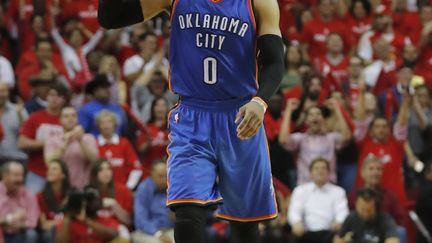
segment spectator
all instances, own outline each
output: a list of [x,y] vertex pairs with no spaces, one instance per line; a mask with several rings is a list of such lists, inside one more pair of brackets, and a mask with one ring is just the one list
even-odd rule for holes
[[33,14],[30,19],[20,18],[17,24],[20,42],[20,48],[21,52],[27,52],[32,50],[38,38],[45,38],[49,36],[46,30],[46,26],[44,16],[44,15],[39,13],[37,14]]
[[371,13],[371,5],[370,1],[366,0],[355,0],[351,2],[351,6],[350,4],[349,10],[344,19],[346,20],[348,25],[350,29],[351,34],[353,34],[355,39],[355,43],[357,43],[362,35],[371,29],[373,19]]
[[342,82],[341,89],[342,93],[349,106],[351,112],[354,111],[358,103],[358,98],[362,88],[366,88],[361,86],[362,84],[364,87],[364,82],[365,82],[364,78],[363,73],[364,64],[362,59],[356,56],[349,57],[349,60],[347,69],[348,77]]
[[270,156],[272,171],[272,175],[278,179],[284,184],[289,186],[290,188],[294,188],[296,181],[295,182],[296,169],[293,160],[286,158],[291,158],[291,154],[282,147],[278,141],[278,137],[283,119],[282,114],[283,101],[283,97],[281,93],[276,93],[269,99],[268,103],[268,107],[267,111],[264,116],[264,126],[269,147]]
[[417,30],[419,31],[415,32],[414,31],[413,43],[418,46],[420,45],[421,47],[421,38],[423,37],[422,34],[426,32],[423,32],[423,31],[432,21],[432,5],[429,4],[431,3],[424,3],[420,5],[420,8],[418,12],[420,18],[421,24]]
[[23,122],[28,119],[28,114],[23,108],[22,102],[17,104],[9,103],[9,95],[8,84],[0,82],[0,125],[3,131],[3,137],[0,141],[0,165],[9,160],[24,162],[27,160],[27,155],[17,147],[17,142],[20,128]]
[[68,191],[70,187],[69,179],[70,179],[66,165],[62,161],[56,160],[52,160],[48,165],[46,181],[43,191],[37,194],[37,200],[41,213],[39,220],[39,226],[42,231],[40,237],[44,243],[55,243],[55,227],[58,222],[63,219],[62,208]]
[[299,185],[304,184],[310,180],[309,172],[308,168],[313,160],[320,157],[330,161],[330,181],[336,182],[336,151],[342,148],[351,138],[351,132],[341,112],[339,104],[334,100],[330,100],[329,105],[330,110],[336,114],[339,124],[341,124],[342,133],[334,132],[326,132],[324,125],[324,119],[322,111],[319,107],[313,106],[309,108],[305,111],[305,122],[308,127],[306,133],[296,133],[290,134],[292,111],[296,109],[299,104],[297,100],[289,100],[285,111],[280,133],[279,136],[279,141],[284,148],[290,151],[298,151],[299,155],[297,160],[298,176],[297,184]]
[[298,110],[294,111],[293,118],[298,126],[302,125],[304,121],[304,111],[308,108],[312,106],[319,106],[323,104],[325,100],[329,95],[328,89],[324,91],[320,76],[317,74],[309,72],[306,72],[303,76],[302,86],[289,89],[284,92],[284,103],[293,98],[300,100],[300,104]]
[[122,79],[121,69],[117,60],[114,56],[110,55],[105,55],[101,58],[99,66],[98,73],[107,75],[108,80],[111,84],[111,103],[123,104],[127,102],[127,96],[128,90],[126,83]]
[[31,99],[25,102],[25,107],[27,112],[30,114],[37,111],[45,109],[47,105],[47,97],[50,87],[55,81],[55,80],[49,73],[45,73],[45,74],[34,77],[29,80],[28,81],[30,85],[32,90],[32,94],[33,94]]
[[[358,160],[359,165],[358,168],[362,168],[362,164],[365,159],[371,156],[378,157],[384,165],[381,186],[395,193],[402,204],[405,205],[406,199],[404,184],[404,178],[402,172],[402,168],[404,156],[404,144],[407,137],[407,133],[408,111],[411,100],[411,96],[405,93],[402,104],[395,122],[392,135],[389,121],[381,117],[377,117],[372,120],[366,117],[365,108],[364,94],[361,94],[358,109],[358,120],[356,121],[355,138],[358,145],[360,154]],[[360,176],[360,171],[357,172],[356,188],[360,188],[363,184],[363,180]]]
[[61,110],[68,100],[69,91],[65,86],[60,83],[55,83],[50,87],[47,99],[47,105],[46,109],[32,113],[28,120],[23,124],[18,141],[18,147],[28,153],[28,172],[26,178],[26,187],[36,193],[41,191],[45,185],[46,165],[44,161],[43,152],[44,143],[45,139],[63,135],[63,129],[60,124],[59,118]]
[[152,176],[141,183],[138,187],[134,203],[135,215],[135,224],[136,230],[133,235],[133,241],[139,243],[153,242],[156,243],[174,243],[174,233],[173,229],[174,225],[172,215],[169,208],[165,207],[165,203],[167,199],[166,191],[167,187],[167,176],[166,172],[167,168],[165,162],[154,163],[152,170]]
[[319,0],[318,12],[319,14],[313,20],[306,23],[303,30],[304,50],[304,54],[307,60],[314,61],[314,59],[325,54],[325,48],[326,36],[330,33],[339,33],[343,38],[345,45],[346,50],[349,50],[354,40],[351,37],[347,27],[341,22],[334,17],[335,7],[334,1],[330,0]]
[[341,35],[337,33],[331,33],[327,36],[326,45],[326,51],[323,55],[318,57],[315,61],[316,68],[320,73],[323,78],[324,82],[325,89],[332,91],[334,90],[341,91],[342,81],[347,80],[347,71],[349,59],[344,55],[343,51],[344,47],[344,43]]
[[377,41],[381,39],[385,40],[389,44],[389,48],[388,52],[394,56],[399,58],[404,46],[411,43],[410,38],[400,33],[398,29],[393,28],[393,21],[390,8],[383,5],[379,5],[373,10],[375,11],[374,28],[371,30],[363,34],[360,39],[358,45],[358,55],[362,58],[367,62],[370,62],[374,60],[374,55],[378,56],[376,52],[378,50],[374,47]]
[[310,167],[310,173],[312,181],[296,187],[293,192],[288,213],[288,220],[291,225],[293,234],[298,238],[296,242],[301,243],[326,243],[331,241],[333,234],[338,231],[349,212],[345,191],[340,187],[334,185],[329,182],[330,168],[330,162],[324,159],[318,158],[311,162]]
[[432,88],[432,76],[430,72],[432,66],[432,62],[430,61],[432,57],[432,39],[431,35],[432,31],[432,5],[425,5],[421,8],[422,30],[418,33],[419,39],[418,45],[419,49],[419,54],[418,63],[416,69],[417,74],[424,76],[426,83],[429,88]]
[[103,74],[99,74],[94,77],[94,79],[86,85],[86,93],[91,94],[94,99],[82,107],[82,108],[79,112],[79,124],[84,128],[85,132],[90,133],[96,136],[100,133],[97,127],[95,122],[96,118],[101,111],[106,110],[113,112],[117,118],[116,119],[116,133],[122,135],[126,131],[127,127],[127,123],[126,116],[122,108],[117,104],[110,102],[111,98],[111,93],[110,88],[111,84],[108,79],[107,75]]
[[102,208],[98,210],[98,216],[104,218],[110,218],[118,224],[122,224],[129,227],[132,225],[131,219],[133,208],[133,197],[131,191],[122,184],[115,184],[113,181],[113,173],[110,162],[106,160],[101,160],[92,164],[91,172],[90,187],[97,189],[102,200]]
[[302,64],[303,60],[301,49],[299,45],[290,45],[286,48],[285,61],[285,74],[281,82],[280,87],[280,88],[282,92],[290,88],[298,86],[301,86],[301,75],[299,69],[300,65]]
[[[89,30],[85,29],[84,25],[79,22],[78,27],[68,32],[67,41],[66,43],[56,26],[54,19],[56,16],[51,12],[52,23],[51,30],[51,35],[60,51],[62,58],[64,64],[68,73],[68,76],[72,82],[72,87],[76,90],[80,90],[92,77],[87,63],[86,56],[90,51],[94,49],[99,42],[103,38],[104,32],[101,28],[93,35]],[[83,32],[90,32],[91,38],[89,38],[88,42],[84,43],[84,39]]]
[[390,46],[386,39],[378,39],[373,45],[377,59],[365,68],[363,72],[366,83],[371,89],[374,95],[379,95],[383,92],[392,87],[395,81],[396,77],[396,70],[401,63],[399,60],[395,59],[396,56],[392,55],[390,51]]
[[371,188],[364,188],[358,192],[355,206],[356,210],[349,215],[344,222],[338,234],[334,238],[333,243],[365,242],[373,242],[396,243],[400,242],[397,237],[396,226],[392,218],[381,211],[380,206],[379,194]]
[[37,243],[37,234],[35,230],[38,222],[39,213],[39,209],[37,205],[35,195],[24,187],[23,184],[25,170],[23,165],[18,162],[11,161],[2,166],[2,180],[0,183],[0,225],[4,234],[5,241],[8,243],[20,243],[24,242],[29,243]]
[[163,97],[159,97],[154,99],[152,103],[151,110],[151,117],[149,121],[146,126],[147,130],[147,133],[142,133],[139,139],[139,145],[138,149],[139,153],[143,155],[144,160],[143,163],[144,171],[149,173],[144,175],[149,175],[153,162],[157,160],[165,160],[167,156],[166,149],[169,143],[168,134],[168,127],[167,122],[169,109],[167,100]]
[[102,220],[97,216],[97,212],[101,207],[102,203],[98,193],[95,189],[89,188],[83,192],[79,191],[70,191],[67,197],[64,209],[64,219],[57,224],[56,233],[56,243],[73,242],[87,242],[98,243],[109,242],[115,239],[119,234],[112,222],[107,222]]
[[178,96],[172,93],[168,88],[167,80],[162,73],[158,72],[153,72],[152,69],[149,71],[144,73],[141,80],[141,77],[137,80],[132,88],[131,93],[132,103],[132,107],[134,111],[142,121],[146,123],[150,119],[151,111],[151,105],[154,99],[159,96],[163,96],[169,103],[169,107],[173,107],[173,105],[178,101]]
[[[431,202],[432,196],[432,163],[429,161],[425,166],[423,173],[423,180],[420,187],[419,196],[417,200],[416,207],[415,209],[420,219],[426,227],[430,234],[432,231],[432,200]],[[417,238],[417,243],[427,243],[426,239],[418,231]]]
[[[363,166],[361,169],[361,175],[364,181],[364,187],[374,189],[380,196],[380,204],[382,211],[392,217],[397,225],[397,233],[399,238],[401,242],[407,242],[407,235],[406,226],[408,222],[406,212],[403,205],[399,200],[395,193],[384,188],[380,185],[383,173],[383,165],[380,160],[376,157],[370,157],[363,162]],[[355,191],[350,194],[349,200],[349,205],[352,210],[354,208],[355,200],[357,192]]]
[[110,162],[113,172],[114,183],[126,186],[130,189],[135,187],[135,183],[129,184],[128,180],[135,181],[137,172],[139,178],[141,174],[141,164],[139,163],[137,155],[133,147],[127,139],[118,135],[115,131],[117,120],[114,113],[107,111],[101,111],[96,119],[96,124],[100,131],[100,135],[97,136],[100,156],[106,159]]
[[93,135],[84,133],[84,129],[78,124],[77,111],[72,107],[69,106],[62,109],[60,115],[60,123],[63,129],[62,135],[53,137],[48,137],[45,139],[44,150],[43,149],[45,162],[48,164],[52,161],[60,160],[64,162],[67,167],[71,177],[70,181],[70,185],[78,189],[83,189],[88,184],[90,176],[90,163],[96,161],[98,157],[98,147],[97,142]]
[[41,39],[36,42],[35,47],[35,53],[31,52],[25,54],[20,58],[20,62],[16,69],[16,73],[19,78],[18,83],[18,87],[21,97],[26,101],[30,100],[32,96],[32,90],[29,84],[29,79],[39,79],[42,77],[45,79],[60,79],[67,83],[66,79],[68,78],[66,71],[61,60],[57,55],[53,54],[52,46],[50,41],[46,39]]
[[138,50],[138,54],[132,56],[127,59],[126,60],[123,66],[123,74],[128,82],[131,83],[135,82],[146,70],[155,66],[156,61],[165,63],[164,66],[167,67],[168,65],[167,60],[163,58],[163,55],[160,55],[156,60],[155,54],[157,50],[157,36],[152,32],[145,32],[138,36],[137,45]]
[[402,65],[397,69],[396,83],[379,95],[378,99],[380,111],[388,120],[393,121],[397,114],[402,103],[404,93],[408,93],[413,96],[414,92],[411,86],[411,81],[413,77],[413,71],[412,67],[406,65]]
[[[419,51],[417,47],[413,45],[405,45],[403,51],[402,55],[403,63],[407,65],[415,68],[418,62],[419,55]],[[416,71],[417,73],[417,70]]]
[[409,144],[413,152],[413,157],[408,154],[409,164],[412,165],[418,159],[424,161],[428,161],[432,160],[432,154],[430,151],[430,147],[428,143],[428,131],[431,126],[432,128],[432,105],[429,90],[426,85],[421,85],[415,88],[415,93],[413,96],[413,101],[412,106],[410,112],[408,126],[408,138]]
[[15,86],[15,77],[13,68],[11,64],[8,59],[1,55],[0,56],[0,66],[2,67],[0,70],[0,81],[3,83],[7,84],[7,86],[9,89],[13,89]]

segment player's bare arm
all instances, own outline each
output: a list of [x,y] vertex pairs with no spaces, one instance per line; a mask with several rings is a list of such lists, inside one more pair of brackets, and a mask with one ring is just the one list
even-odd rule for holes
[[101,26],[107,29],[115,29],[124,27],[142,22],[152,18],[161,12],[170,10],[171,4],[171,0],[99,0],[98,17]]
[[255,0],[254,5],[255,15],[257,19],[258,36],[257,45],[259,52],[258,60],[259,62],[259,76],[258,78],[260,87],[256,96],[248,103],[240,109],[236,119],[236,123],[240,122],[237,130],[237,134],[240,139],[246,139],[254,136],[262,125],[265,111],[267,107],[267,101],[277,89],[282,78],[284,66],[283,65],[283,47],[279,25],[279,8],[276,0]]

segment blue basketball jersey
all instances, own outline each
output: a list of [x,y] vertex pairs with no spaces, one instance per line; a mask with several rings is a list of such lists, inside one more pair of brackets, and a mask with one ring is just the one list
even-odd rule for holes
[[255,21],[252,10],[251,0],[175,0],[171,18],[170,63],[171,67],[170,80],[170,87],[172,91],[184,97],[202,100],[225,100],[250,97],[256,94],[257,90],[256,39],[256,30]]

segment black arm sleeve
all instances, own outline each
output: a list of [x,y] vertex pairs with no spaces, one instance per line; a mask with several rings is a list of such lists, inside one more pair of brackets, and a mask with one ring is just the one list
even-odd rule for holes
[[258,37],[257,44],[259,52],[258,56],[259,70],[258,78],[259,82],[259,88],[256,96],[260,97],[262,99],[267,103],[270,98],[277,90],[282,79],[283,74],[284,70],[284,60],[283,55],[284,55],[282,39],[281,37],[276,35],[269,34]]
[[120,28],[135,24],[144,21],[144,18],[140,2],[140,0],[99,0],[98,14],[98,18],[100,25],[104,28],[109,29],[113,29]]

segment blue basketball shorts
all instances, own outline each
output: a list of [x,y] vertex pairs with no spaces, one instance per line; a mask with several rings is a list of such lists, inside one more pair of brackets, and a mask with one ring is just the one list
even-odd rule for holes
[[216,102],[213,102],[184,99],[169,113],[170,141],[168,148],[169,157],[168,162],[168,192],[167,205],[171,207],[183,204],[207,205],[220,204],[218,211],[218,217],[229,220],[245,222],[252,221],[258,221],[275,218],[277,214],[277,209],[271,175],[269,153],[265,133],[262,126],[256,135],[246,140],[240,140],[237,136],[235,118],[239,108],[251,99]]

